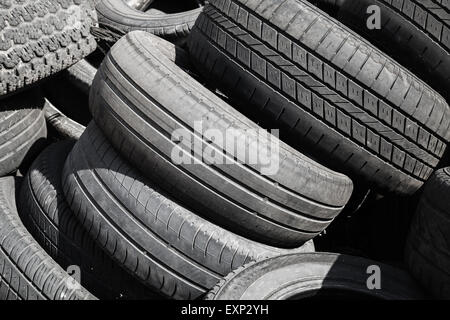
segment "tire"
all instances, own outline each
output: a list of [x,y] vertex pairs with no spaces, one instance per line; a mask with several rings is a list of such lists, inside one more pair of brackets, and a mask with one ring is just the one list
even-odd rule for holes
[[406,242],[405,255],[411,274],[427,289],[437,298],[444,299],[450,299],[450,238],[449,234],[450,226],[450,205],[448,199],[450,192],[450,168],[444,168],[436,172],[428,182],[426,186],[413,220],[410,227],[410,232]]
[[63,141],[50,146],[35,160],[22,184],[18,207],[20,215],[24,224],[35,239],[56,262],[65,269],[72,265],[80,266],[81,284],[100,299],[114,300],[121,299],[143,299],[154,298],[156,294],[152,293],[123,270],[96,245],[82,225],[76,219],[64,197],[61,182],[61,174],[66,158],[75,142]]
[[356,180],[362,180],[378,190],[412,195],[426,181],[442,157],[450,137],[450,110],[444,99],[424,83],[384,54],[312,5],[302,0],[278,0],[256,1],[230,0],[219,1],[213,0],[205,8],[195,25],[188,40],[188,46],[194,61],[203,75],[243,108],[251,109],[255,117],[268,119],[271,127],[279,127],[283,135],[302,152],[315,157],[324,164],[349,175]]
[[[345,255],[322,253],[307,253],[303,254],[294,254],[272,258],[245,266],[233,272],[223,280],[206,296],[206,300],[279,300],[312,298],[339,299],[366,299],[407,300],[424,298],[422,291],[415,283],[406,272],[371,260]],[[370,266],[375,266],[379,268],[381,283],[381,289],[369,289],[367,284],[377,284],[369,279],[370,275],[375,275],[374,271],[368,271]]]
[[0,300],[72,300],[92,300],[96,298],[83,288],[71,287],[74,283],[70,276],[50,257],[43,250],[24,227],[17,213],[15,195],[18,179],[12,177],[0,178],[0,238],[2,239],[0,247]]
[[143,12],[132,8],[123,0],[96,0],[96,8],[100,26],[124,34],[136,30],[140,30],[145,31],[174,42],[182,40],[188,35],[202,9],[198,8],[184,12],[171,14],[155,14],[151,12]]
[[[345,176],[321,166],[282,143],[275,136],[265,137],[259,132],[260,128],[217,97],[178,67],[154,43],[155,36],[137,31],[122,38],[111,50],[96,74],[90,96],[90,109],[95,121],[121,155],[130,161],[146,175],[191,208],[213,222],[241,235],[269,245],[291,248],[296,247],[315,236],[328,226],[346,204],[352,192],[352,182]],[[246,139],[232,150],[225,150],[224,143],[214,143],[211,148],[224,160],[210,165],[205,161],[206,147],[214,138],[199,128],[199,122],[202,127],[216,129],[224,138],[230,131],[234,135],[242,134]],[[263,152],[269,152],[268,161],[275,171],[261,165],[247,157],[239,157],[248,151],[259,155]],[[191,141],[201,143],[202,150],[191,151]],[[175,159],[178,154],[183,154],[183,159]]]
[[[337,15],[338,19],[350,27],[356,30],[382,50],[387,53],[431,85],[450,102],[450,97],[448,90],[450,84],[450,2],[439,0],[400,0],[396,1],[388,0],[365,0],[361,1],[339,0],[336,5],[338,10]],[[369,16],[366,12],[369,6],[375,5],[380,7],[381,29],[368,30],[367,21]]]
[[0,9],[0,13],[2,24],[0,31],[0,77],[0,97],[13,92],[70,66],[92,52],[96,47],[95,41],[89,30],[96,20],[95,11],[89,0],[48,0],[42,1],[26,0],[24,1],[6,1]]
[[46,99],[45,103],[44,112],[46,121],[49,125],[55,132],[58,137],[62,139],[67,139],[78,140],[81,135],[85,129],[85,127],[61,113],[51,102]]
[[92,122],[77,143],[66,161],[63,173],[64,192],[76,216],[93,238],[121,265],[143,283],[170,298],[183,299],[192,299],[200,296],[213,287],[221,278],[232,270],[250,261],[294,251],[314,251],[313,246],[311,242],[296,250],[285,250],[266,246],[243,238],[212,224],[179,205],[157,189],[151,182],[143,179],[141,174],[131,167],[117,154],[98,128]]
[[69,68],[65,71],[65,77],[79,89],[84,95],[89,95],[90,88],[93,80],[97,71],[97,69],[84,59]]
[[[95,67],[85,59],[83,59],[65,71],[65,78],[75,85],[82,93],[88,96],[96,73],[98,69]],[[155,44],[156,42],[161,50],[174,61],[176,61],[177,65],[181,67],[185,70],[192,69],[189,56],[184,50],[179,47],[174,51],[173,48],[170,44],[163,40],[159,38],[154,38]]]
[[19,167],[33,157],[36,152],[40,147],[47,135],[46,125],[44,115],[42,111],[44,104],[44,98],[35,92],[30,92],[19,96],[11,97],[0,102],[0,177],[16,171]]

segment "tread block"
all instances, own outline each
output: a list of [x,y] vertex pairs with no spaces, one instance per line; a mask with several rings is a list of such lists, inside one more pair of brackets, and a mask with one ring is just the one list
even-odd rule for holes
[[299,83],[297,83],[297,99],[301,104],[309,109],[312,109],[312,102],[311,91],[308,89],[307,89]]
[[338,129],[339,129],[348,135],[352,134],[351,133],[351,118],[339,110],[337,110],[337,125]]
[[325,101],[324,106],[325,119],[326,121],[334,126],[336,126],[336,108],[329,103]]
[[369,129],[367,129],[367,147],[376,152],[380,152],[380,136]]
[[282,76],[282,83],[283,91],[293,98],[296,99],[296,87],[295,80],[287,75],[288,74],[283,73]]
[[324,114],[324,103],[323,99],[319,97],[315,94],[312,94],[312,109],[314,113],[315,113],[322,118],[323,118]]

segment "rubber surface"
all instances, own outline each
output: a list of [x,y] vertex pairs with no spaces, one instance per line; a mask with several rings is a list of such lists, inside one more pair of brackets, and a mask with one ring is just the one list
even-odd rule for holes
[[200,71],[210,83],[215,84],[243,109],[252,109],[255,117],[268,119],[272,127],[279,127],[282,131],[300,151],[311,154],[330,167],[348,174],[353,178],[367,182],[380,190],[409,194],[415,192],[431,174],[443,155],[450,137],[450,110],[444,99],[423,82],[353,32],[312,5],[302,0],[279,1],[227,0],[221,1],[213,0],[205,8],[192,31],[188,41],[189,50]]
[[56,133],[59,138],[66,139],[78,140],[81,135],[85,129],[85,127],[61,113],[51,102],[46,99],[44,109],[45,118],[50,127],[54,129]]
[[97,71],[97,69],[85,59],[83,59],[66,70],[64,76],[70,81],[84,94],[88,95],[90,90],[91,85]]
[[[366,0],[359,1],[347,0],[339,0],[336,5],[338,19],[359,32],[366,38],[393,57],[403,65],[418,75],[442,94],[449,102],[450,74],[450,2],[443,0]],[[368,30],[366,23],[369,16],[366,12],[368,7],[374,5],[380,7],[381,29]]]
[[93,51],[97,47],[94,38],[90,33],[90,29],[96,22],[96,14],[91,1],[85,0],[12,0],[2,2],[0,10],[0,96],[8,94],[66,68],[78,61]]
[[[90,95],[90,108],[95,121],[118,151],[146,175],[204,217],[236,233],[267,244],[286,247],[296,247],[315,236],[328,226],[348,201],[352,191],[351,180],[314,162],[267,133],[223,101],[174,64],[170,57],[154,42],[155,36],[135,30],[115,44],[97,72]],[[234,148],[227,148],[226,143],[233,144]],[[267,159],[262,158],[261,154],[267,154]]]
[[209,290],[225,275],[234,269],[251,261],[296,251],[314,251],[313,243],[309,242],[297,250],[284,250],[270,247],[245,239],[208,222],[174,201],[147,180],[120,157],[95,125],[91,123],[73,149],[66,162],[63,174],[63,185],[66,198],[78,219],[96,242],[102,246],[116,261],[146,285],[171,298],[182,299],[192,299],[200,296]]
[[0,237],[1,241],[0,248],[0,300],[70,300],[91,300],[95,298],[82,287],[77,287],[70,276],[49,256],[45,252],[33,238],[23,225],[17,213],[15,197],[15,191],[17,187],[18,179],[12,177],[0,178]]
[[156,296],[123,270],[111,259],[107,256],[99,246],[95,244],[83,226],[79,223],[67,204],[62,190],[61,175],[66,158],[75,142],[67,141],[61,141],[48,147],[39,155],[30,168],[22,184],[18,205],[21,218],[27,228],[36,240],[58,264],[65,269],[73,265],[80,267],[81,284],[100,299],[148,299]]
[[184,12],[171,14],[153,14],[150,12],[144,12],[134,9],[127,5],[125,1],[121,0],[96,0],[96,8],[100,25],[101,26],[121,31],[125,34],[134,30],[140,30],[148,32],[164,38],[168,40],[175,41],[186,37],[190,31],[202,9],[198,8]]
[[[353,299],[384,299],[388,300],[421,299],[425,297],[420,289],[406,272],[377,262],[361,258],[344,255],[323,253],[295,254],[277,257],[254,263],[239,269],[229,275],[223,280],[206,296],[206,300],[279,300],[312,298],[316,295],[321,295],[328,299],[348,298]],[[376,273],[366,271],[372,266],[379,266],[379,275],[381,279],[381,289],[368,289],[368,284],[375,284],[368,278]]]
[[26,94],[8,98],[0,101],[0,177],[13,172],[18,169],[21,164],[34,156],[40,145],[47,135],[45,119],[42,110],[45,102],[43,97],[36,92],[33,91]]
[[406,261],[410,269],[411,274],[419,280],[436,298],[445,299],[450,299],[450,236],[448,231],[450,230],[450,204],[448,200],[450,192],[450,168],[445,168],[438,171],[431,177],[426,186],[413,220],[407,240],[405,251]]

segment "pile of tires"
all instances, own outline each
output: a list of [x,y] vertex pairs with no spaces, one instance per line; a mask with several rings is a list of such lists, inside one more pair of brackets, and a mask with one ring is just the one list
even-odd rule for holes
[[[0,11],[6,22],[0,29],[0,83],[0,239],[0,299],[69,299],[82,300],[195,299],[220,300],[338,298],[401,299],[450,298],[449,256],[450,204],[447,200],[450,179],[446,151],[450,136],[448,35],[450,8],[446,1],[248,0],[187,1],[174,6],[162,0],[101,0],[85,1],[27,0],[8,2]],[[367,253],[349,255],[345,250],[327,250],[327,230],[352,214],[367,215],[368,194],[407,198],[416,212],[400,223],[409,236],[397,235],[403,254],[394,265],[373,260]],[[366,13],[376,6],[381,18],[379,31],[366,30]],[[389,222],[380,214],[377,233],[383,236]],[[370,238],[368,230],[360,230],[364,239]],[[54,74],[45,84],[40,80]]]
[[95,50],[96,42],[90,31],[91,27],[97,24],[97,16],[94,8],[89,1],[55,1],[51,0],[41,1],[24,0],[26,1],[5,1],[1,3],[0,48],[0,236],[2,240],[0,247],[0,299],[45,299],[80,300],[96,298],[81,286],[43,249],[25,226],[18,214],[16,196],[19,192],[21,178],[11,176],[28,166],[45,145],[47,131],[44,113],[45,99],[38,87],[44,79],[74,64]]

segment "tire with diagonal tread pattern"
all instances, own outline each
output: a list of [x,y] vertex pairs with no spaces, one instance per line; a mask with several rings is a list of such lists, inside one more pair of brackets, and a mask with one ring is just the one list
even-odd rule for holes
[[245,239],[205,220],[175,202],[164,193],[160,192],[154,185],[128,164],[114,149],[100,130],[92,122],[88,127],[67,158],[62,177],[64,192],[75,215],[89,233],[116,261],[144,284],[171,298],[188,299],[199,297],[210,289],[225,275],[234,269],[246,263],[268,257],[294,252],[310,252],[315,250],[311,240],[298,249],[288,250],[271,247]]
[[96,298],[83,288],[75,285],[70,277],[38,244],[24,226],[18,214],[15,200],[19,179],[12,177],[0,178],[0,239],[2,239],[0,246],[0,300],[80,300],[92,300]]
[[253,109],[255,116],[263,116],[282,131],[299,150],[312,155],[331,168],[344,172],[357,180],[362,180],[379,189],[405,194],[414,193],[427,179],[439,163],[450,137],[450,108],[443,98],[422,81],[372,45],[341,24],[304,0],[211,0],[195,24],[188,40],[189,50],[201,73],[243,108]]
[[46,124],[44,114],[42,110],[45,104],[44,98],[36,92],[32,91],[24,95],[19,95],[7,98],[0,102],[0,177],[16,171],[24,161],[28,163],[28,160],[31,159],[39,148],[42,141],[46,138],[47,134]]
[[96,15],[95,10],[90,0],[12,0],[2,2],[0,9],[0,97],[11,93],[68,67],[85,57],[96,48],[96,43],[89,30],[96,22]]
[[[365,299],[406,300],[421,299],[425,297],[421,289],[405,271],[367,259],[340,254],[322,253],[304,253],[302,254],[293,254],[271,258],[244,266],[225,277],[211,292],[206,295],[206,300],[280,300],[309,298],[316,295],[331,299],[345,298],[356,299]],[[379,270],[382,281],[381,289],[369,289],[368,284],[368,270]],[[376,266],[380,269],[369,269]]]
[[409,235],[407,239],[405,251],[405,260],[409,267],[411,274],[427,289],[437,298],[444,299],[450,299],[450,204],[448,200],[450,193],[450,168],[444,168],[435,172],[426,185],[410,227]]
[[[446,0],[365,0],[338,0],[333,3],[329,0],[315,0],[319,5],[326,3],[334,7],[338,19],[362,35],[420,77],[438,91],[450,102],[449,90],[450,86],[450,2]],[[372,6],[378,6],[380,15],[380,28],[371,29],[367,28],[368,10]]]
[[66,158],[74,145],[74,141],[61,141],[50,146],[41,153],[32,164],[22,184],[18,204],[18,210],[24,224],[36,240],[59,265],[66,269],[72,265],[80,266],[81,284],[98,298],[107,300],[128,299],[146,299],[155,298],[155,294],[137,281],[110,259],[98,245],[93,242],[88,233],[75,217],[66,201],[62,190],[61,175]]

